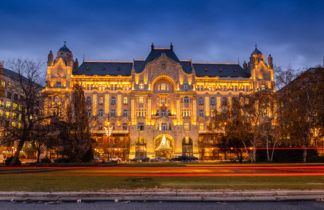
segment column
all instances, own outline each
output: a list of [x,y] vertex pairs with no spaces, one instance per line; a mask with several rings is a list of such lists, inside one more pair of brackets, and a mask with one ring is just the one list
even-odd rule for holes
[[92,103],[92,115],[95,116],[97,115],[97,94],[93,94]]
[[104,112],[107,116],[109,113],[109,104],[110,106],[109,101],[109,94],[105,94],[104,97]]

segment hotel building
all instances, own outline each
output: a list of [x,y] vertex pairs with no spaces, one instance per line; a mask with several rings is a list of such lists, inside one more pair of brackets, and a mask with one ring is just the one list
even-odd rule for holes
[[[203,159],[223,159],[217,146],[221,138],[221,131],[212,131],[208,129],[208,124],[214,114],[221,111],[224,107],[231,108],[232,97],[242,94],[250,94],[260,90],[268,89],[275,92],[272,58],[270,54],[266,62],[263,54],[256,48],[252,53],[248,63],[244,62],[243,66],[233,63],[200,63],[190,60],[180,60],[175,53],[172,45],[168,48],[157,48],[152,44],[150,54],[144,59],[134,59],[130,61],[90,61],[86,60],[79,66],[77,59],[73,59],[72,51],[65,45],[58,50],[55,59],[51,50],[48,56],[46,86],[42,91],[48,95],[46,108],[47,112],[55,112],[64,119],[73,84],[78,83],[82,85],[85,95],[92,137],[96,140],[95,149],[96,155],[103,158],[112,157],[118,157],[126,160],[136,157],[146,156],[151,158],[158,157],[169,158],[182,155],[190,155]],[[109,121],[112,128],[112,135],[108,138],[105,131],[105,121]]]

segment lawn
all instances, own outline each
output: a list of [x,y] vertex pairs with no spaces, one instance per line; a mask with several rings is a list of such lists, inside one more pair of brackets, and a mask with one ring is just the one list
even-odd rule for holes
[[202,190],[216,190],[220,189],[231,190],[256,190],[279,189],[324,189],[324,164],[180,164],[175,167],[171,167],[168,165],[153,165],[156,167],[148,167],[144,165],[123,165],[119,167],[109,167],[49,168],[44,168],[40,167],[36,168],[10,168],[0,167],[0,191],[102,191],[115,189],[132,190],[185,190],[189,189]]
[[236,190],[255,190],[278,189],[324,189],[324,176],[315,177],[313,176],[289,177],[119,177],[115,176],[111,177],[103,176],[104,177],[89,176],[91,177],[79,176],[74,177],[68,176],[13,176],[7,175],[0,177],[0,191],[83,191],[102,191],[116,189],[132,189],[130,190],[141,189],[168,190],[194,189],[197,190],[215,190],[219,189]]

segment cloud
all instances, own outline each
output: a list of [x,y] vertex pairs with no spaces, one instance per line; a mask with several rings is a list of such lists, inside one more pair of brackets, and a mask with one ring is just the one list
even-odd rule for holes
[[242,61],[248,59],[256,43],[265,55],[272,53],[276,65],[285,66],[306,67],[321,64],[324,46],[324,29],[322,25],[323,15],[321,11],[324,4],[320,1],[301,1],[297,0],[279,1],[241,1],[237,0],[201,1],[155,1],[151,0],[135,1],[114,1],[58,0],[54,3],[49,1],[34,0],[24,1],[13,0],[3,2],[0,11],[0,24],[3,29],[0,34],[0,61],[16,57],[28,57],[46,60],[47,54],[51,48],[54,52],[66,41],[76,57],[80,59],[84,56],[88,59],[99,60],[105,59],[112,60],[130,60],[134,58],[145,58],[150,50],[150,45],[153,41],[157,46],[166,47],[172,42],[179,58],[186,59],[191,58],[195,61],[237,62],[238,58]]

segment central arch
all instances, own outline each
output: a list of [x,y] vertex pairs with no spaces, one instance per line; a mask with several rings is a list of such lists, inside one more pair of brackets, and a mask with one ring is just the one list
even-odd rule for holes
[[174,153],[174,141],[173,137],[167,134],[160,134],[162,135],[158,135],[154,140],[154,145],[155,157],[161,157],[167,159],[169,159],[173,157]]

